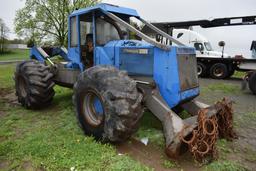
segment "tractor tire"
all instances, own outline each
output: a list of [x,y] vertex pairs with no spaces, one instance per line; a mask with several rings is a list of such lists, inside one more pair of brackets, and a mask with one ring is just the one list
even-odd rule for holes
[[252,92],[252,93],[256,95],[256,72],[252,73],[252,74],[249,78],[248,82],[249,88]]
[[197,65],[198,76],[201,77],[207,77],[208,75],[207,68],[205,64],[200,62],[198,62]]
[[98,140],[106,142],[122,142],[128,139],[131,135],[137,131],[139,124],[139,122],[143,114],[143,107],[141,103],[144,96],[137,90],[136,82],[129,77],[126,72],[117,70],[116,68],[109,66],[96,66],[92,67],[80,74],[77,81],[74,86],[73,102],[75,106],[78,121],[85,134],[94,136]]
[[228,69],[226,65],[221,63],[217,63],[213,65],[212,65],[210,69],[210,74],[211,78],[216,79],[223,79],[227,77],[228,75]]
[[49,105],[51,102],[53,98],[55,93],[53,88],[55,84],[54,85],[53,79],[54,73],[53,75],[50,71],[50,67],[43,64],[39,62],[34,60],[29,60],[31,61],[26,61],[19,63],[16,67],[16,69],[14,77],[15,83],[16,95],[18,98],[18,102],[28,109],[38,109],[43,108]]

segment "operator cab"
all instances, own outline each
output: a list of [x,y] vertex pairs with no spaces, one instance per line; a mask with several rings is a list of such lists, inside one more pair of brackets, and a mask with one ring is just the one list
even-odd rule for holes
[[120,40],[127,39],[128,31],[110,18],[105,15],[99,11],[99,12],[79,14],[79,15],[70,16],[69,21],[70,32],[69,33],[69,55],[67,56],[72,56],[72,60],[75,59],[75,63],[82,65],[83,66],[78,66],[80,69],[83,68],[83,70],[91,67],[95,65],[95,47],[101,47],[105,46],[109,42],[115,40]]

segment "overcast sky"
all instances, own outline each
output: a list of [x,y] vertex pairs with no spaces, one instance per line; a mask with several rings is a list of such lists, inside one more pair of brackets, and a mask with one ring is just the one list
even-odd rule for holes
[[[170,22],[177,21],[184,21],[202,19],[209,19],[225,17],[230,17],[252,15],[256,15],[256,0],[150,0],[103,0],[103,2],[109,3],[132,8],[136,9],[141,16],[145,19],[149,21],[159,22],[162,21]],[[224,27],[204,29],[200,28],[194,28],[195,31],[197,31],[206,37],[211,42],[214,49],[219,50],[221,49],[217,46],[219,40],[224,40],[226,43],[226,53],[233,55],[238,54],[242,54],[246,57],[250,57],[251,53],[249,49],[251,44],[252,40],[256,40],[256,24],[251,26],[244,26]],[[0,0],[0,18],[2,18],[13,33],[13,20],[15,16],[15,11],[20,8],[24,6],[25,0]],[[9,37],[14,38],[16,34],[10,34]]]

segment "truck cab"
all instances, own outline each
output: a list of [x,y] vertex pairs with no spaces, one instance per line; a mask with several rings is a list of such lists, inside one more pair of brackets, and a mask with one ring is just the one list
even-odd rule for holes
[[[184,29],[173,29],[173,37],[180,41],[186,45],[190,47],[194,47],[196,50],[196,55],[197,57],[212,58],[220,58],[222,57],[222,53],[213,49],[211,43],[202,35],[192,30]],[[223,58],[231,58],[225,52],[223,55]]]

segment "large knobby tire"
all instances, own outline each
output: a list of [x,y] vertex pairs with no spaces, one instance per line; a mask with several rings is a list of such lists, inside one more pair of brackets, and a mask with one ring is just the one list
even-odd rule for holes
[[87,135],[93,135],[98,140],[114,142],[120,142],[124,141],[137,131],[139,125],[139,121],[143,114],[143,110],[141,102],[143,98],[142,94],[137,89],[136,82],[129,77],[126,72],[117,70],[116,68],[109,66],[95,66],[81,73],[77,81],[74,86],[74,93],[73,100],[76,110],[78,120],[81,127]]
[[256,70],[249,78],[248,82],[249,88],[252,92],[252,93],[256,95]]
[[197,62],[197,68],[198,76],[201,77],[207,77],[208,75],[208,73],[207,68],[205,64],[201,62]]
[[29,60],[31,61],[26,61],[19,63],[16,67],[16,71],[14,77],[15,82],[16,94],[18,98],[18,102],[22,104],[22,106],[23,106],[29,109],[36,109],[43,108],[49,105],[51,102],[55,93],[53,89],[54,86],[53,77],[55,75],[50,72],[50,67],[45,65],[44,64],[34,60]]
[[227,65],[221,63],[217,63],[213,65],[212,65],[210,69],[210,74],[211,78],[218,79],[223,79],[227,77],[228,75],[228,70]]

